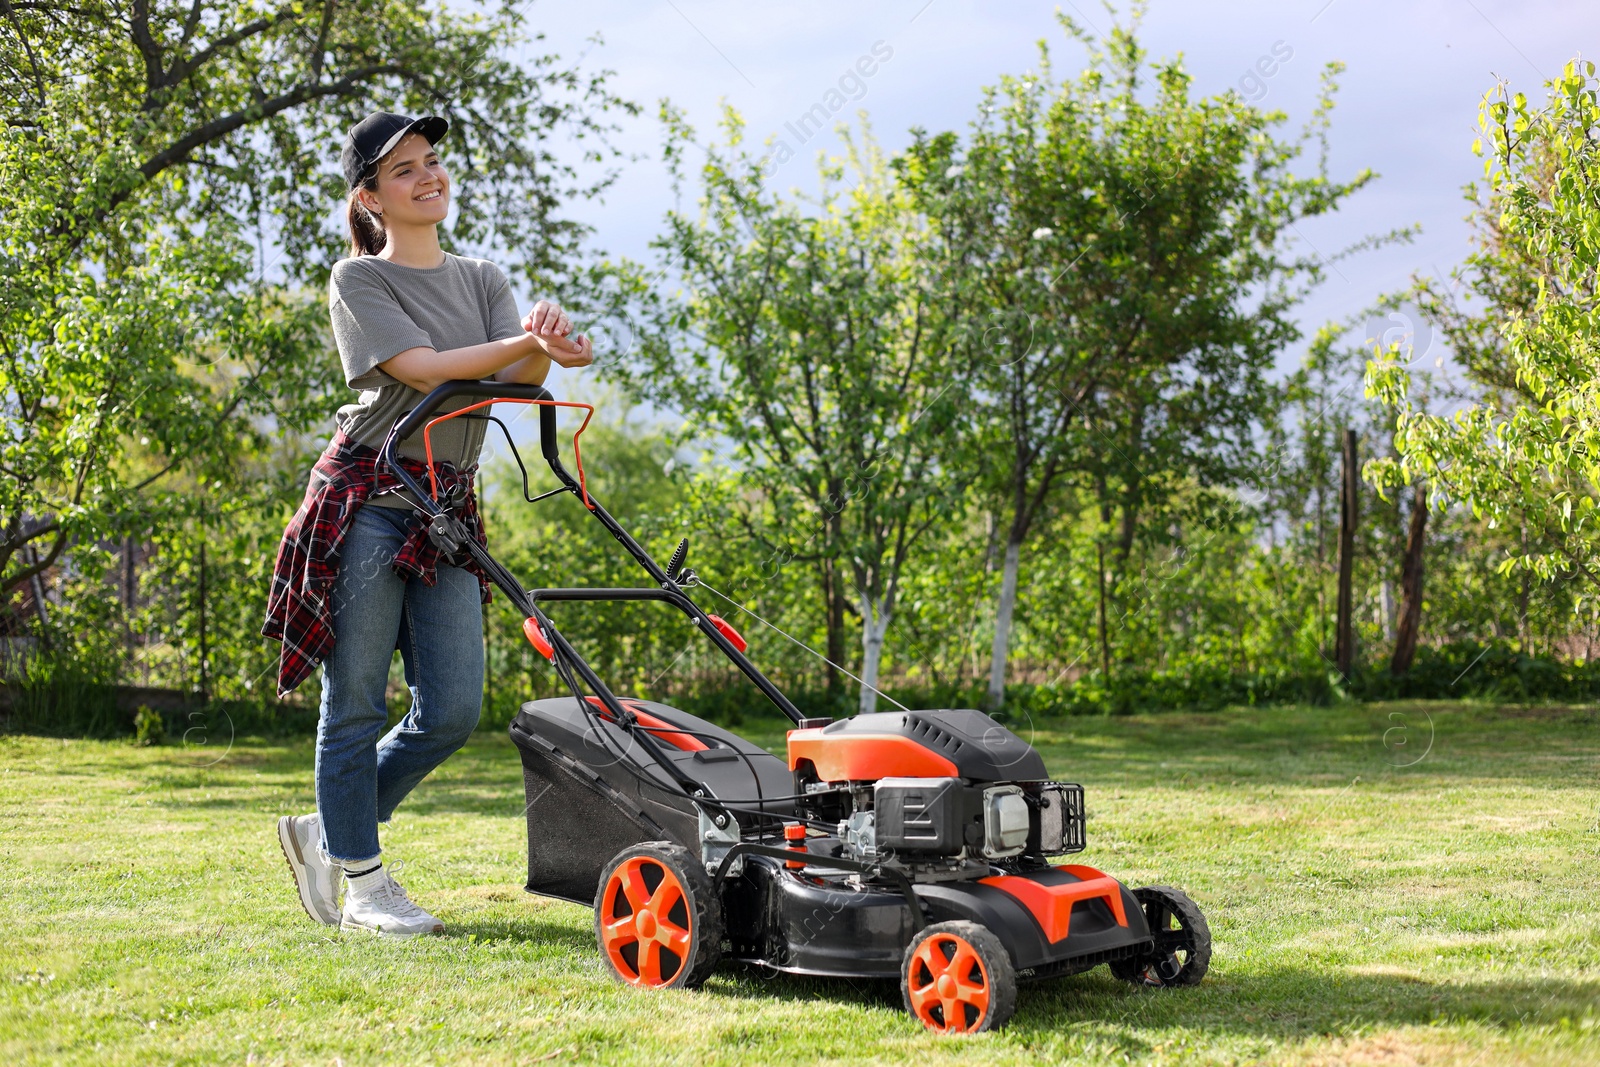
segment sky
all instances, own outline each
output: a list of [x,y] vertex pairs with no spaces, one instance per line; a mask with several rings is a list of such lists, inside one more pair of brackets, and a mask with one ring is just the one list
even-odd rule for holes
[[[1416,240],[1338,261],[1298,315],[1307,337],[1325,322],[1361,315],[1379,295],[1403,288],[1414,273],[1445,275],[1471,250],[1462,187],[1482,175],[1482,161],[1472,154],[1480,99],[1501,79],[1534,98],[1571,58],[1600,54],[1600,4],[1541,0],[1282,0],[1276,3],[1151,0],[1139,37],[1152,57],[1182,56],[1196,96],[1236,90],[1258,105],[1288,113],[1287,131],[1297,130],[1312,113],[1322,69],[1333,60],[1346,64],[1331,128],[1330,175],[1342,179],[1369,167],[1381,175],[1334,214],[1300,223],[1295,238],[1325,258],[1369,235],[1420,224]],[[1055,24],[1057,7],[1093,33],[1106,33],[1114,18],[1098,4],[936,0],[813,0],[804,4],[719,0],[533,0],[523,11],[529,33],[543,33],[543,47],[614,71],[613,91],[645,106],[616,139],[621,149],[640,154],[602,200],[570,204],[569,214],[595,226],[595,244],[611,253],[643,257],[673,202],[661,161],[657,101],[668,98],[710,137],[724,100],[743,113],[752,143],[777,135],[799,151],[772,179],[782,188],[811,186],[816,152],[839,147],[830,130],[801,142],[790,125],[844,80],[852,101],[837,114],[841,120],[864,108],[881,143],[891,151],[908,144],[910,128],[965,131],[983,89],[1003,75],[1038,71],[1038,41],[1048,41],[1056,75],[1068,78],[1084,66],[1084,53]],[[558,393],[589,391],[567,371],[551,380]],[[1433,360],[1428,327],[1416,323],[1416,355]],[[1284,353],[1280,368],[1297,364],[1304,345]],[[849,71],[872,70],[852,82]]]

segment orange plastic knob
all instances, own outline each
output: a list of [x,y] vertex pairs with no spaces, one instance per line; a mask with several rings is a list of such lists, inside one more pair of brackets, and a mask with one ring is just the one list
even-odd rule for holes
[[543,632],[535,618],[530,617],[524,620],[523,631],[530,644],[546,659],[553,661],[554,649],[552,644]]

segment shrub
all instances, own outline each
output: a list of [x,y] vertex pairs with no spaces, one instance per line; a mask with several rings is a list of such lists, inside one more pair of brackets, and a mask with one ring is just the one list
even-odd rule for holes
[[142,746],[160,745],[166,738],[165,724],[160,713],[146,705],[141,705],[136,711],[134,718],[135,737],[134,744]]

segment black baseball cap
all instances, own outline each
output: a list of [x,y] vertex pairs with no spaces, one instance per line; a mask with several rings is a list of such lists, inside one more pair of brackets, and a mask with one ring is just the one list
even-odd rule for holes
[[446,119],[435,116],[417,118],[391,113],[373,112],[350,129],[343,147],[341,161],[348,186],[353,189],[360,185],[369,168],[394,148],[410,133],[419,133],[435,146],[450,128]]

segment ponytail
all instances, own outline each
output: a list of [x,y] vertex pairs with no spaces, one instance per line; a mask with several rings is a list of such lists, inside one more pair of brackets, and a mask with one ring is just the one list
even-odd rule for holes
[[379,218],[372,214],[359,199],[361,189],[376,189],[376,175],[374,174],[350,192],[347,199],[347,218],[350,234],[350,256],[375,255],[383,249],[387,242],[387,234]]

